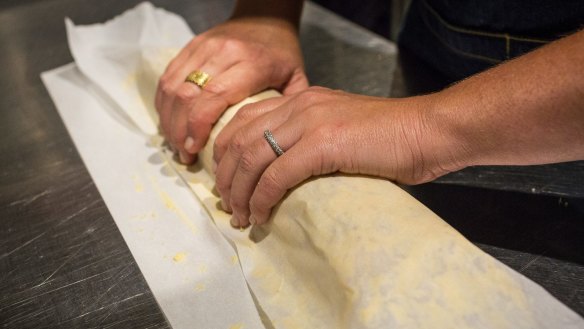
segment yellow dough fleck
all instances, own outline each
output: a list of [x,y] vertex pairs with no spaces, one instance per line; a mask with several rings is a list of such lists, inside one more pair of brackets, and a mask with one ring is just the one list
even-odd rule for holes
[[174,255],[176,256],[173,257],[173,261],[177,263],[183,262],[186,258],[187,254],[183,252],[180,252]]
[[134,175],[133,174],[132,179],[134,183],[134,190],[138,193],[143,192],[144,190],[144,188],[139,176],[138,175]]
[[205,291],[206,287],[207,286],[203,283],[199,283],[195,286],[195,290],[196,292],[200,292]]
[[155,177],[151,176],[149,177],[153,187],[157,192],[161,200],[167,209],[177,215],[177,216],[190,230],[194,235],[198,232],[197,228],[180,207],[177,206],[172,198],[159,186],[157,181]]

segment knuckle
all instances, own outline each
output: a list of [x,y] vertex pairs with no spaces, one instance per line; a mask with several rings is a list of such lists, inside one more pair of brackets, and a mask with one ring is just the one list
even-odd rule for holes
[[208,116],[205,111],[197,110],[194,109],[189,112],[187,119],[187,122],[189,126],[195,129],[195,130],[200,129],[210,124],[209,119],[208,121]]
[[220,177],[217,177],[215,187],[221,196],[227,195],[225,194],[228,193],[230,189],[230,182],[225,180]]
[[258,168],[257,163],[257,157],[254,152],[250,151],[251,150],[246,150],[242,155],[240,159],[239,168],[244,174],[247,174],[252,173]]
[[169,76],[165,74],[160,79],[159,83],[159,87],[162,92],[164,95],[168,95],[172,94],[173,90],[173,88],[170,77]]
[[231,208],[236,210],[240,210],[240,211],[248,209],[248,203],[238,198],[231,198],[230,200],[230,204]]
[[169,136],[169,140],[171,144],[180,149],[182,149],[182,144],[184,141],[186,137],[186,132],[175,128],[170,131]]
[[195,139],[195,145],[200,145],[197,147],[203,147],[208,137],[208,135],[212,127],[212,124],[208,122],[205,118],[193,113],[195,111],[191,111],[187,120],[187,128],[186,128],[188,135]]
[[193,101],[196,95],[195,90],[195,89],[188,85],[182,85],[176,92],[176,100],[182,104],[187,104]]
[[258,189],[265,195],[272,196],[279,194],[282,188],[280,181],[279,176],[275,170],[269,167],[263,174],[258,185]]
[[234,119],[240,121],[246,121],[253,116],[254,111],[255,107],[251,104],[247,104],[240,108],[238,112],[235,114]]
[[246,47],[244,42],[241,41],[237,39],[225,39],[222,44],[221,51],[239,53],[242,51],[244,51]]
[[223,41],[220,37],[203,34],[202,36],[201,34],[202,40],[200,41],[203,41],[205,46],[206,47],[212,50],[214,50],[221,49],[223,42]]
[[221,156],[223,155],[227,148],[227,143],[226,138],[222,137],[220,133],[215,140],[213,147],[213,157],[216,162],[218,162],[219,161]]
[[263,212],[262,204],[258,203],[256,196],[255,198],[253,195],[249,202],[249,208],[251,213],[259,213]]
[[257,198],[256,194],[254,194],[250,200],[249,203],[249,208],[250,212],[260,216],[266,212],[269,208],[270,206],[262,202]]
[[204,87],[205,91],[208,92],[218,95],[222,95],[227,92],[227,85],[223,82],[218,81],[213,79],[211,79],[209,83]]
[[310,95],[320,95],[329,90],[329,89],[324,87],[318,86],[312,86],[303,91],[303,94]]
[[301,92],[299,96],[300,100],[300,101],[305,103],[310,104],[314,103],[317,99],[321,97],[322,93],[322,89],[321,91],[319,87],[309,87],[309,88]]
[[240,134],[236,134],[230,142],[229,146],[229,150],[233,153],[237,155],[238,154],[242,154],[244,151],[245,146],[245,142],[243,136]]

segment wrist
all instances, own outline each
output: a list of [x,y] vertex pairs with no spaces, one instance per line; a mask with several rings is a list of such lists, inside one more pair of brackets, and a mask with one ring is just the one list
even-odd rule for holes
[[424,157],[423,162],[426,167],[427,175],[425,181],[429,181],[449,173],[460,170],[472,165],[473,143],[469,135],[460,125],[461,119],[454,103],[447,93],[440,92],[419,97],[418,101],[422,103],[417,106],[419,119],[423,128],[419,130],[422,135],[417,137],[421,140],[420,145],[420,153]]

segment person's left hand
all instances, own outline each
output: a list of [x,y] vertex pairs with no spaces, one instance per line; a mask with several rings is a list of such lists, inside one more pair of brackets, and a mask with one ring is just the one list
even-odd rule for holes
[[[272,208],[288,190],[310,177],[336,172],[379,176],[407,184],[415,184],[429,181],[450,171],[456,164],[448,150],[448,137],[438,129],[429,116],[432,95],[405,99],[388,99],[357,95],[315,87],[294,95],[272,99],[244,106],[216,138],[214,149],[214,160],[216,164],[216,187],[222,198],[222,208],[233,213],[231,224],[236,227],[265,223],[268,219]],[[286,152],[278,158],[264,137],[264,131],[270,129],[279,145]]]
[[[159,115],[161,132],[170,146],[178,155],[181,162],[185,164],[193,163],[198,152],[204,147],[214,124],[228,107],[237,103],[245,98],[268,88],[274,88],[285,94],[291,94],[307,88],[308,81],[304,72],[296,25],[284,19],[256,16],[250,17],[234,17],[226,22],[212,28],[193,38],[168,65],[158,84],[155,100],[155,105]],[[196,70],[204,71],[212,77],[206,85],[200,86],[184,80],[190,73]]]

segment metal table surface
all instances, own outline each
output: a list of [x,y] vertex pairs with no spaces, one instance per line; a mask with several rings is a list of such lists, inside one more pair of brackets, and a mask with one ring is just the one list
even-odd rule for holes
[[[145,281],[77,152],[39,76],[41,72],[72,62],[67,45],[63,18],[69,15],[78,25],[101,22],[137,4],[134,0],[105,0],[97,2],[70,0],[4,0],[0,5],[0,65],[2,72],[0,79],[0,251],[0,325],[4,328],[75,328],[79,327],[168,328],[168,324]],[[472,171],[455,181],[460,185],[426,184],[407,189],[484,250],[537,282],[580,314],[584,313],[584,217],[575,200],[503,190],[524,190],[525,174],[519,174],[521,181],[490,170],[498,182],[497,189],[486,189],[463,185],[485,186]],[[387,42],[313,6],[312,15],[320,15],[321,24],[303,23],[301,33],[308,73],[312,83],[371,95],[387,96],[411,93],[405,86],[405,65],[400,60],[393,92],[390,88],[391,69],[397,60],[387,54]],[[225,20],[233,3],[227,0],[161,1],[153,3],[184,16],[196,33]],[[568,176],[568,181],[557,195],[582,196],[578,176]],[[561,177],[577,165],[559,173]]]

